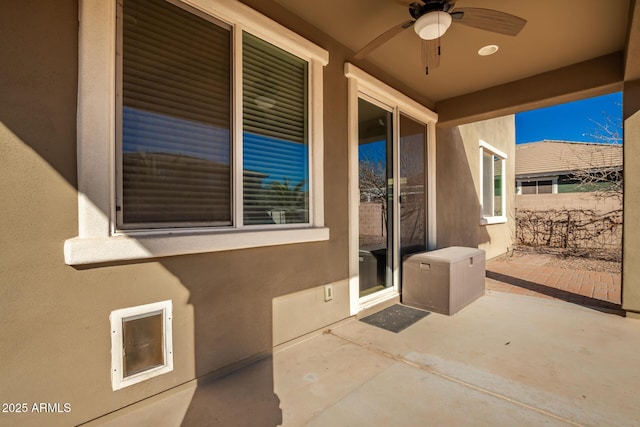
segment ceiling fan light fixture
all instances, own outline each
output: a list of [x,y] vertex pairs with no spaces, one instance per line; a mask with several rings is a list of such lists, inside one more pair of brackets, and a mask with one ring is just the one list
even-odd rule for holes
[[433,40],[442,37],[452,23],[452,19],[449,13],[442,11],[432,11],[418,18],[414,25],[414,28],[419,37],[425,40]]

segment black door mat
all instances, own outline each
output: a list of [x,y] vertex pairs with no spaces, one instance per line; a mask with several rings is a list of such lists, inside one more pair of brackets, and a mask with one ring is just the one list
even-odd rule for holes
[[413,308],[399,304],[397,304],[359,320],[363,322],[386,330],[391,332],[398,333],[430,314],[429,312],[422,310]]

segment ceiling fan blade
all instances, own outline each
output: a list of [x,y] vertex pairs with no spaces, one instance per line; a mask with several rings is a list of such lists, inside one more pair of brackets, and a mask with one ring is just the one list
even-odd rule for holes
[[404,30],[411,27],[416,21],[411,20],[402,23],[391,28],[380,35],[374,39],[369,43],[361,49],[354,55],[354,59],[361,59],[372,51],[376,49],[400,33]]
[[422,40],[422,64],[425,69],[426,74],[429,74],[429,70],[439,67],[440,63],[440,38],[432,40]]
[[452,16],[455,22],[476,28],[507,35],[515,36],[520,32],[527,22],[526,20],[517,16],[491,9],[475,8],[470,7],[468,8],[457,8]]

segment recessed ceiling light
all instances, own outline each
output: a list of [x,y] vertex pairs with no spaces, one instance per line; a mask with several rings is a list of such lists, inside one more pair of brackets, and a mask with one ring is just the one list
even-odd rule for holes
[[495,53],[500,49],[497,45],[488,45],[483,47],[478,50],[478,54],[481,56],[487,56],[491,55]]

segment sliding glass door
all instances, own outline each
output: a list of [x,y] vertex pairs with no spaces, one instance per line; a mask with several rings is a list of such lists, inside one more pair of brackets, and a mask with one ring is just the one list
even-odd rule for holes
[[425,251],[427,246],[426,233],[427,220],[426,211],[427,206],[426,179],[425,175],[426,169],[426,152],[427,130],[426,125],[401,114],[400,119],[399,168],[399,206],[400,210],[399,221],[399,238],[401,259],[405,256],[413,253]]
[[427,130],[426,125],[400,113],[397,121],[392,111],[365,99],[358,98],[358,132],[359,242],[358,250],[359,268],[359,297],[363,298],[393,287],[401,280],[402,259],[406,255],[426,250],[427,233],[426,212],[426,152]]
[[402,291],[402,265],[405,255],[436,248],[435,199],[435,152],[435,127],[438,115],[351,64],[345,64],[345,71],[348,81],[349,136],[348,141],[349,187],[349,277],[350,311],[352,315],[387,302],[397,301]]
[[394,286],[394,246],[393,159],[393,117],[392,113],[372,103],[360,98],[358,102],[358,168],[360,199],[359,208],[359,286],[360,298]]

